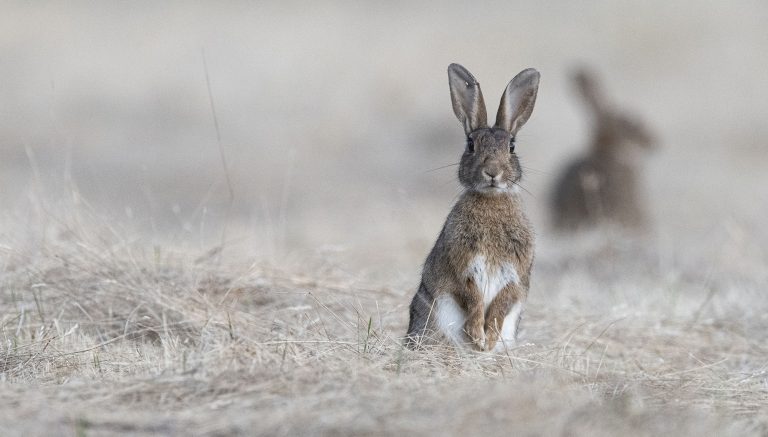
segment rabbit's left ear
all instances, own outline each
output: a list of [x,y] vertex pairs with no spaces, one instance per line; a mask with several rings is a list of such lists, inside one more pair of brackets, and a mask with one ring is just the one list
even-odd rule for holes
[[518,131],[528,120],[533,110],[536,99],[540,76],[539,72],[533,68],[529,68],[518,73],[508,84],[502,96],[497,116],[495,127],[504,129],[514,136]]
[[450,93],[454,112],[456,116],[462,124],[466,135],[468,135],[475,130],[487,127],[487,116],[486,109],[479,83],[467,69],[456,63],[449,65],[448,70]]

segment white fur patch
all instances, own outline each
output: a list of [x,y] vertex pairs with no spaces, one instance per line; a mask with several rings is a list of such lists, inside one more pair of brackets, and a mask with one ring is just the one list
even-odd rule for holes
[[514,305],[506,317],[505,317],[501,332],[501,335],[496,345],[493,350],[493,352],[503,352],[505,348],[510,348],[515,346],[518,326],[523,307],[523,303],[518,301]]
[[466,319],[466,313],[455,300],[452,295],[446,294],[442,294],[435,299],[434,306],[434,318],[437,329],[440,330],[447,340],[455,345],[461,345],[465,342],[464,327]]
[[508,262],[503,263],[499,266],[488,266],[486,259],[483,255],[477,255],[470,264],[468,268],[467,275],[472,278],[480,291],[484,297],[484,308],[486,310],[499,291],[511,283],[519,283],[520,279],[514,266]]
[[[472,278],[483,295],[484,307],[486,311],[498,292],[510,283],[519,283],[519,277],[516,270],[512,264],[507,262],[499,266],[488,266],[485,256],[478,255],[472,261],[467,271],[467,275]],[[436,327],[446,338],[449,342],[457,346],[464,346],[467,340],[464,330],[466,319],[466,313],[450,294],[442,294],[436,298],[434,304],[433,315]],[[517,302],[505,318],[502,328],[501,338],[494,348],[494,352],[503,351],[504,346],[510,347],[514,345],[518,322],[523,307],[521,302]]]

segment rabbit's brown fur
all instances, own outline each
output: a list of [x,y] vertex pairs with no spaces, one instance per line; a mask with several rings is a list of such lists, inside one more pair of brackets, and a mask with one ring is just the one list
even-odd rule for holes
[[411,348],[430,341],[446,341],[457,346],[468,346],[490,351],[499,349],[514,342],[523,305],[527,296],[533,259],[533,230],[523,211],[517,187],[523,173],[514,150],[514,137],[530,116],[534,106],[539,82],[539,73],[532,69],[523,70],[508,85],[503,95],[494,128],[487,127],[486,111],[479,85],[473,76],[460,65],[452,64],[448,70],[454,112],[463,125],[467,136],[467,146],[460,161],[459,179],[465,190],[449,214],[442,230],[424,265],[421,284],[411,303],[407,343]]
[[621,112],[611,105],[601,93],[595,75],[581,69],[574,77],[574,82],[593,118],[593,136],[588,154],[567,164],[555,186],[551,201],[552,223],[559,230],[572,230],[592,226],[602,222],[614,223],[630,229],[641,230],[647,226],[647,219],[639,184],[640,154],[653,146],[653,137],[637,117]]

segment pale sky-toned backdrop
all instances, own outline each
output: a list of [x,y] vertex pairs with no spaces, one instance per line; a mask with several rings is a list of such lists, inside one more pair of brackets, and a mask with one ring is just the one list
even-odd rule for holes
[[529,171],[525,181],[527,203],[545,252],[561,243],[549,233],[545,207],[549,189],[560,167],[587,145],[588,121],[568,79],[573,66],[588,65],[600,74],[612,99],[643,117],[658,134],[661,149],[637,163],[645,167],[645,185],[655,223],[653,244],[710,251],[733,239],[756,245],[767,239],[762,228],[768,209],[768,123],[768,4],[763,1],[737,2],[501,2],[470,5],[450,2],[425,4],[328,2],[220,3],[5,3],[0,18],[0,198],[7,211],[19,211],[41,196],[53,202],[69,199],[74,189],[97,211],[146,233],[148,239],[185,238],[202,242],[216,241],[228,209],[228,191],[209,100],[203,58],[204,54],[234,196],[229,235],[234,241],[242,237],[268,257],[326,251],[344,262],[363,264],[373,273],[401,269],[412,276],[436,235],[458,190],[453,167],[429,171],[456,162],[463,148],[463,133],[451,110],[445,69],[450,62],[461,62],[479,79],[492,115],[506,82],[524,67],[537,67],[543,76],[535,113],[519,137],[518,152]]

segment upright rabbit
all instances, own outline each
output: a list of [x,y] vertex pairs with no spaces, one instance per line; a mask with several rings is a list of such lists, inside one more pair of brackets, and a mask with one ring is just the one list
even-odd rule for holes
[[424,343],[445,341],[453,345],[488,351],[497,351],[514,344],[523,306],[527,296],[534,253],[534,235],[530,224],[524,213],[517,185],[522,176],[521,166],[515,152],[515,136],[531,115],[536,99],[540,75],[534,68],[522,71],[509,82],[502,96],[495,125],[488,128],[485,105],[479,84],[469,71],[456,63],[448,67],[449,84],[453,108],[466,133],[466,146],[461,159],[458,176],[464,190],[449,214],[441,232],[423,267],[422,281],[411,303],[407,343],[412,348]]
[[603,222],[614,223],[629,229],[641,230],[646,226],[647,220],[638,185],[638,173],[642,159],[639,155],[654,147],[653,136],[637,117],[620,111],[604,97],[594,75],[583,69],[574,74],[574,82],[593,119],[593,135],[588,154],[568,164],[554,187],[551,203],[553,225],[560,230],[573,230],[590,226]]

